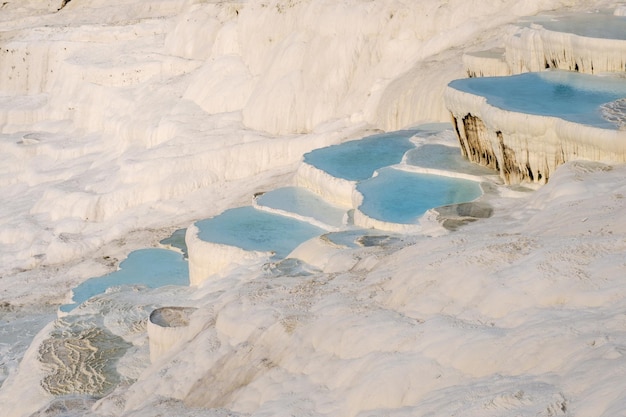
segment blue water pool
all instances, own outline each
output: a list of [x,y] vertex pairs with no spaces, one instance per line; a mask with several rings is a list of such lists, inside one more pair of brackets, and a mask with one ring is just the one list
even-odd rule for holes
[[438,144],[426,144],[406,153],[405,160],[408,165],[425,168],[450,171],[472,175],[493,175],[493,171],[489,169],[470,162],[462,155],[459,147],[455,147]]
[[372,218],[387,222],[405,224],[412,224],[429,209],[450,204],[472,201],[481,195],[482,191],[479,184],[473,181],[434,175],[412,173],[390,168],[380,170],[379,175],[358,184],[357,189],[364,196],[362,204],[359,208],[363,213]]
[[198,235],[201,240],[238,247],[250,251],[275,251],[275,258],[284,258],[301,243],[311,238],[323,234],[324,230],[307,223],[287,217],[258,210],[252,207],[247,206],[228,210],[217,216],[196,222],[199,231]]
[[353,181],[363,180],[369,178],[375,170],[387,166],[396,164],[400,162],[405,152],[414,147],[410,140],[416,131],[401,131],[373,136],[328,147],[315,150],[304,155],[304,161],[326,172],[335,177]]
[[291,213],[300,216],[310,218],[332,227],[342,227],[346,212],[345,210],[332,205],[316,194],[302,187],[284,187],[267,192],[257,198],[257,203],[262,206]]
[[108,288],[121,285],[144,285],[150,288],[155,288],[167,285],[178,285],[185,286],[189,285],[188,270],[188,264],[180,253],[171,250],[155,248],[136,250],[130,253],[127,259],[120,263],[119,270],[103,276],[88,279],[73,289],[73,303],[64,305],[59,308],[63,312],[69,312],[81,303],[98,294],[104,293]]
[[573,122],[614,130],[617,126],[602,117],[600,106],[626,96],[626,80],[618,77],[592,75],[563,71],[547,71],[538,73],[527,73],[516,76],[471,78],[452,81],[449,86],[458,90],[486,97],[488,102],[492,105],[502,109],[529,114],[552,116]]

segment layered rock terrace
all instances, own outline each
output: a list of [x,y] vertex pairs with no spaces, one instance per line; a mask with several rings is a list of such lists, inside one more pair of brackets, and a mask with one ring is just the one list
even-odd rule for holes
[[[493,98],[451,82],[445,92],[444,97],[464,156],[473,162],[496,170],[507,184],[530,183],[544,184],[558,166],[568,161],[580,159],[612,163],[626,162],[626,132],[624,126],[623,98],[609,100],[579,119],[532,111],[520,111],[492,102]],[[622,74],[626,69],[626,41],[620,28],[626,28],[626,19],[620,15],[620,8],[613,13],[600,12],[583,16],[563,16],[532,23],[506,39],[504,48],[464,54],[464,66],[469,77],[505,77],[528,72],[562,71],[592,74],[603,79],[616,78],[611,82],[620,83]],[[555,83],[554,89],[586,89],[583,77],[577,86]],[[540,109],[548,99],[539,95],[527,98]],[[599,115],[607,123],[589,123],[587,119]],[[572,109],[578,104],[572,96]],[[470,86],[471,81],[462,85]]]

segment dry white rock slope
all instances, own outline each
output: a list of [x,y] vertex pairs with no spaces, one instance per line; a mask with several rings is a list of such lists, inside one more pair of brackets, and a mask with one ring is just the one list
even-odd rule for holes
[[[553,415],[616,416],[626,410],[624,285],[626,216],[623,166],[570,163],[556,171],[547,185],[535,192],[505,192],[494,201],[495,215],[447,236],[415,238],[386,247],[361,249],[345,254],[346,269],[296,278],[273,275],[250,263],[199,289],[121,290],[91,301],[76,315],[52,323],[50,315],[77,282],[110,270],[129,250],[153,244],[174,228],[247,202],[254,192],[290,182],[300,156],[310,149],[361,136],[375,129],[392,130],[423,121],[449,120],[441,98],[446,82],[462,75],[462,51],[499,46],[516,17],[567,6],[590,9],[614,2],[573,0],[497,1],[235,1],[231,2],[74,0],[63,2],[9,0],[0,4],[0,346],[2,369],[0,409],[7,416],[45,415],[186,416],[265,415],[390,416],[442,415],[519,416]],[[166,303],[195,307],[207,326],[196,338],[150,366],[144,320],[152,307]],[[18,338],[43,329],[31,342]],[[96,403],[91,395],[108,394]],[[68,345],[54,342],[65,335]]]

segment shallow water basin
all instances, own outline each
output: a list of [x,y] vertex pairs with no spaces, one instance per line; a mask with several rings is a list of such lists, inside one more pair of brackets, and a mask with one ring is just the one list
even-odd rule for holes
[[285,215],[314,224],[325,229],[341,228],[345,222],[346,210],[340,208],[330,204],[325,200],[316,194],[308,190],[301,187],[284,187],[267,192],[261,195],[256,198],[256,204],[265,209],[276,210],[277,214],[281,214]]
[[284,258],[297,246],[306,240],[324,233],[324,230],[308,223],[284,216],[259,210],[252,207],[248,206],[228,210],[217,216],[196,222],[199,231],[198,237],[204,241],[238,247],[245,250],[254,251],[274,252],[274,258]]
[[155,288],[167,285],[176,285],[185,286],[189,285],[188,270],[188,265],[181,254],[171,250],[156,248],[149,248],[131,252],[125,260],[120,263],[119,270],[100,277],[90,278],[73,289],[73,303],[60,306],[60,312],[69,312],[83,302],[96,295],[103,293],[109,288],[122,285],[144,285],[150,288]]
[[488,77],[463,79],[452,81],[449,86],[458,90],[485,97],[489,104],[502,109],[522,113],[555,117],[574,122],[607,129],[615,129],[619,126],[603,116],[602,107],[621,98],[626,97],[626,79],[610,76],[601,76],[562,71],[546,71],[538,73],[532,73],[503,77]]
[[481,195],[482,191],[478,182],[462,179],[433,175],[409,172],[391,168],[386,168],[379,171],[378,175],[357,185],[357,189],[363,196],[363,201],[359,210],[369,217],[386,222],[404,224],[412,224],[428,210],[432,208],[450,204],[472,201]]
[[373,136],[315,150],[304,155],[304,162],[314,166],[337,178],[353,181],[363,180],[371,177],[377,169],[399,163],[406,151],[414,147],[410,139],[416,132],[412,130],[407,130]]
[[427,144],[406,152],[405,161],[406,165],[423,168],[448,171],[465,174],[478,176],[485,175],[493,175],[493,171],[489,169],[470,162],[462,155],[459,147],[448,146],[439,144]]

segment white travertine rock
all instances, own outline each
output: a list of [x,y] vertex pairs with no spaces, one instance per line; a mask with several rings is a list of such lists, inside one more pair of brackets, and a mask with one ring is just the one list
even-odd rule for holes
[[572,33],[560,32],[548,30],[536,24],[532,24],[529,28],[523,28],[518,35],[507,38],[505,56],[512,73],[532,72],[541,71],[547,68],[569,70],[592,74],[607,72],[622,72],[626,70],[626,40],[602,38],[595,38],[577,35]]
[[354,224],[357,226],[368,229],[369,228],[391,232],[402,233],[417,233],[422,230],[420,224],[407,224],[387,222],[370,217],[357,208],[354,211]]
[[[7,203],[11,210],[3,217],[14,229],[29,229],[18,248],[8,239],[0,238],[0,264],[20,267],[61,262],[96,249],[99,245],[145,226],[142,219],[159,219],[150,224],[158,228],[177,220],[183,225],[204,213],[186,214],[183,220],[170,207],[177,206],[189,213],[190,205],[182,202],[201,192],[211,194],[222,185],[287,168],[309,150],[346,140],[347,136],[337,130],[374,128],[392,132],[424,121],[449,120],[442,98],[446,83],[464,75],[460,57],[467,42],[479,43],[503,32],[502,26],[520,17],[558,6],[561,0],[545,0],[540,3],[511,0],[479,4],[458,0],[440,4],[425,0],[410,2],[334,2],[325,0],[224,2],[185,0],[72,0],[57,13],[61,1],[12,0],[0,3],[0,134],[12,135],[0,141],[0,158],[4,169],[0,184],[17,185],[33,192],[24,202]],[[92,237],[70,246],[48,222],[70,222],[74,232]],[[38,133],[66,135],[63,141],[23,141],[17,136]]]
[[238,55],[225,55],[214,60],[206,61],[195,73],[183,97],[193,101],[209,114],[237,111],[245,105],[252,92],[255,80],[242,60]]
[[464,69],[468,76],[473,77],[502,76],[511,75],[511,71],[504,55],[504,49],[499,48],[491,50],[468,53],[463,54],[462,58]]
[[191,286],[199,286],[211,276],[219,273],[234,265],[243,263],[249,260],[259,259],[265,257],[269,258],[272,254],[268,252],[249,251],[233,246],[205,241],[198,237],[199,229],[194,223],[187,230],[185,238],[185,242],[187,246],[189,267],[189,281]]
[[318,168],[305,162],[301,162],[296,173],[295,180],[295,185],[306,188],[322,197],[328,201],[341,207],[349,208],[353,208],[353,193],[355,189],[356,182],[333,176]]
[[567,161],[579,159],[606,162],[626,162],[626,131],[603,129],[568,121],[555,117],[527,114],[504,110],[490,105],[485,97],[467,93],[448,86],[445,95],[445,101],[451,113],[463,153],[470,160],[498,171],[505,182],[511,184],[526,182],[545,183],[557,167]]
[[310,216],[303,215],[287,210],[276,208],[271,207],[258,203],[258,198],[253,198],[252,206],[256,209],[264,212],[278,215],[291,218],[314,226],[320,229],[328,231],[339,231],[341,227],[330,225],[322,221]]
[[288,257],[298,259],[318,268],[322,270],[326,273],[330,273],[339,272],[350,268],[358,262],[352,255],[350,251],[345,248],[331,242],[323,236],[319,236],[308,240],[302,243],[291,252]]
[[[429,117],[447,116],[441,95],[450,74],[463,74],[459,58],[464,48],[479,48],[494,35],[487,30],[518,17],[564,6],[602,7],[609,0],[442,0],[382,1],[290,0],[207,1],[197,0],[74,0],[53,16],[20,14],[20,19],[10,19],[17,7],[50,7],[48,0],[0,0],[0,44],[14,44],[24,37],[47,48],[44,30],[72,37],[68,59],[41,65],[31,60],[33,78],[47,70],[48,81],[19,78],[0,105],[1,226],[0,231],[0,266],[3,319],[13,308],[22,318],[58,302],[58,290],[103,269],[101,256],[156,240],[160,230],[240,203],[242,197],[270,184],[270,177],[252,178],[254,174],[298,161],[304,149],[320,146],[331,139],[265,136],[253,144],[257,133],[245,128],[299,132],[317,120],[363,121],[389,131]],[[150,417],[157,415],[327,415],[346,417],[387,414],[395,417],[425,415],[621,415],[626,407],[624,371],[624,255],[626,247],[625,165],[596,168],[588,163],[564,163],[537,194],[501,202],[494,218],[448,236],[422,239],[396,253],[378,249],[355,265],[358,254],[345,252],[318,260],[326,272],[307,277],[268,277],[257,269],[199,287],[192,300],[202,309],[215,308],[215,319],[201,321],[208,327],[157,366],[146,366],[145,345],[132,347],[116,368],[132,368],[118,386],[90,409],[61,406],[82,394],[53,398],[41,390],[40,344],[44,338],[18,340],[15,354],[3,344],[0,371],[9,377],[0,388],[0,414],[7,417],[60,414]],[[522,122],[519,117],[487,110],[470,124],[481,132],[509,123],[524,140],[544,139],[546,146],[567,130],[536,118]],[[211,67],[247,81],[248,73],[255,90],[203,80]],[[223,27],[214,34],[211,20],[202,28],[203,8],[224,7]],[[311,55],[298,66],[282,66],[303,51],[302,40],[319,36],[317,43],[304,46]],[[160,61],[185,64],[159,72],[150,57],[155,50],[167,56]],[[101,310],[96,322],[114,322],[125,310]],[[142,291],[130,297],[132,310],[141,313],[147,304]],[[141,74],[125,74],[125,69],[139,70],[127,56],[149,61]],[[178,7],[190,7],[183,19],[162,14]],[[120,67],[108,61],[119,49],[127,53]],[[28,324],[9,319],[2,329],[2,342],[7,343],[5,329]],[[266,80],[281,88],[275,97],[262,95],[273,92]],[[113,48],[115,36],[131,49]],[[102,63],[89,60],[111,49]],[[127,231],[146,228],[146,234],[129,236]],[[19,345],[31,343],[20,361]],[[93,8],[92,20],[77,11]],[[96,213],[98,221],[83,220],[86,213]],[[41,91],[55,76],[53,91]],[[228,180],[246,179],[234,187]]]
[[182,345],[187,342],[201,330],[206,325],[203,320],[193,320],[192,315],[197,309],[193,307],[161,307],[152,312],[147,323],[147,331],[149,340],[150,358],[152,363],[156,362],[159,358],[175,348]]
[[614,11],[613,15],[618,16],[626,16],[626,6],[624,5],[620,5],[619,7],[618,5]]

